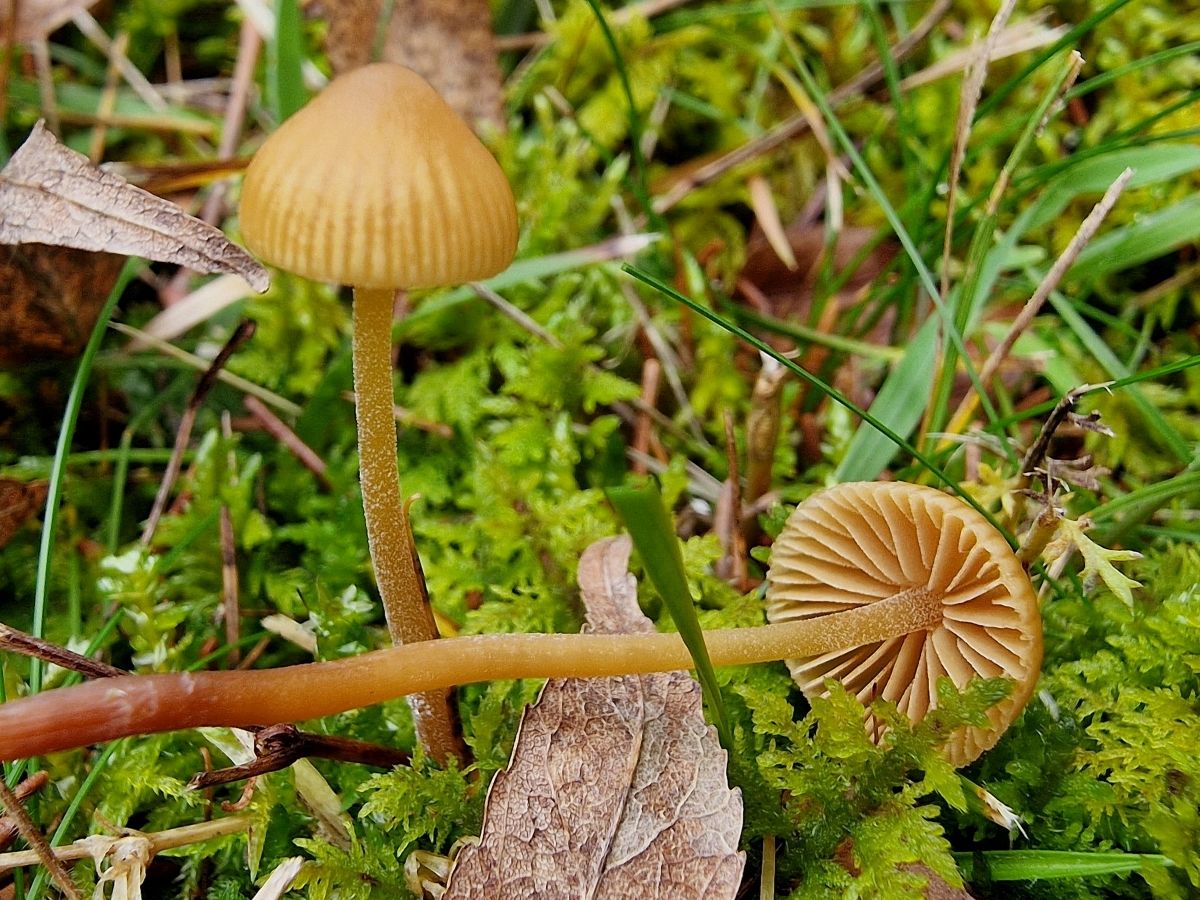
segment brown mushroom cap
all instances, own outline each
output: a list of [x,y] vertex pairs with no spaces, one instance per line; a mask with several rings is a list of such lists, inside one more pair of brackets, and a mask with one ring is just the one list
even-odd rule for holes
[[1000,533],[970,506],[938,490],[904,483],[850,483],[819,492],[797,506],[775,544],[768,577],[767,616],[773,622],[813,618],[872,603],[907,591],[922,591],[942,609],[935,625],[912,628],[898,621],[897,637],[815,657],[787,661],[793,677],[808,696],[823,695],[827,678],[838,679],[865,704],[880,697],[894,702],[915,722],[937,705],[936,680],[948,675],[960,690],[975,676],[1012,678],[1016,684],[1010,696],[987,712],[991,727],[962,729],[948,739],[944,753],[955,766],[964,765],[992,746],[1017,716],[1033,692],[1041,662],[1042,637],[1037,598],[1023,566]]
[[241,201],[241,229],[248,248],[274,265],[309,278],[377,289],[418,288],[452,284],[487,277],[507,267],[515,252],[517,227],[513,194],[501,167],[463,121],[419,75],[399,65],[383,63],[361,67],[337,79],[273,133],[258,152],[246,172]]

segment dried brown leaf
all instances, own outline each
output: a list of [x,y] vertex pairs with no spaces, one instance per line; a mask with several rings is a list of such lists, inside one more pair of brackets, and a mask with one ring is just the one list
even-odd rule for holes
[[[786,238],[797,263],[795,271],[782,263],[778,254],[761,230],[755,230],[748,243],[746,263],[739,277],[758,289],[768,302],[768,312],[779,318],[802,317],[807,314],[822,267],[826,236],[825,229],[819,224],[794,223],[786,229]],[[835,272],[840,272],[850,265],[858,265],[842,290],[841,297],[847,299],[880,276],[890,263],[897,249],[891,241],[884,241],[860,259],[860,255],[875,236],[875,230],[863,227],[845,227],[839,233],[833,252],[832,266]]]
[[83,156],[61,145],[40,121],[0,174],[0,244],[42,243],[135,256],[183,265],[200,272],[240,274],[257,290],[264,291],[269,283],[266,270],[245,251],[227,239],[221,231],[189,215],[175,205],[131,185],[116,176],[92,166]]
[[[503,127],[501,81],[489,0],[394,0],[379,59],[406,65],[425,77],[460,115],[473,125],[483,122],[495,127]],[[386,7],[382,0],[321,0],[320,5],[329,23],[325,46],[335,75],[366,64],[371,60],[382,11]]]
[[19,43],[45,39],[54,31],[71,21],[76,14],[93,6],[98,0],[0,0],[0,23],[7,22],[12,13],[14,2],[17,3],[15,26],[12,40]]
[[[445,894],[446,898],[716,898],[735,896],[746,857],[737,851],[742,819],[741,792],[728,787],[725,771],[726,755],[702,717],[699,686],[687,672],[595,679],[555,679],[548,682],[539,701],[526,712],[508,769],[497,775],[489,791],[481,840],[459,853]],[[579,582],[591,631],[621,633],[654,630],[637,605],[636,582],[628,571],[630,541],[625,536],[596,543],[580,559]]]
[[24,523],[38,511],[45,502],[48,486],[46,482],[23,482],[9,478],[0,478],[0,547],[4,547]]
[[123,260],[119,256],[38,244],[24,244],[0,249],[0,369],[16,367],[47,358],[69,358],[78,354],[86,342],[102,305],[118,276]]

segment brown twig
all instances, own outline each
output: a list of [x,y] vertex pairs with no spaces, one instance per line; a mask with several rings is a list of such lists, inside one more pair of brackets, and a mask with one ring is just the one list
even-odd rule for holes
[[[655,407],[661,378],[662,366],[656,358],[648,357],[643,364],[641,384],[640,407],[636,415],[632,444],[632,448],[642,454],[648,454],[653,422],[648,410]],[[647,472],[644,462],[635,459],[632,470],[635,475],[643,475]]]
[[45,837],[38,829],[28,814],[23,804],[16,796],[4,780],[0,777],[0,802],[6,810],[8,815],[15,823],[18,830],[37,858],[45,867],[63,894],[72,900],[83,900],[82,895],[71,879],[69,874],[55,854]]
[[714,526],[722,545],[724,552],[716,567],[717,575],[741,590],[747,579],[747,563],[745,535],[742,530],[742,494],[735,433],[732,411],[726,410],[724,414],[725,445],[728,474],[722,488],[720,500],[714,515]]
[[252,320],[243,320],[200,378],[180,422],[173,450],[141,538],[142,545],[149,545],[166,506],[167,500],[181,469],[183,456],[189,442],[196,415],[216,380],[217,375],[240,346],[252,337],[256,326]]
[[[27,798],[43,788],[49,781],[49,773],[44,770],[39,770],[16,785],[13,792],[18,801],[23,801]],[[0,817],[0,851],[11,844],[19,832],[16,822],[6,815]]]
[[236,548],[231,515],[228,505],[222,504],[220,508],[219,530],[220,536],[222,580],[222,607],[224,619],[226,641],[229,646],[228,665],[235,668],[241,656],[237,645],[240,635],[240,619],[239,584],[236,555]]
[[303,732],[288,724],[279,724],[256,730],[254,743],[255,759],[246,764],[198,773],[189,782],[190,789],[203,789],[261,775],[286,768],[301,758],[316,757],[388,769],[410,763],[410,756],[403,751],[365,742]]
[[284,422],[277,416],[258,398],[248,395],[243,398],[243,405],[253,418],[264,430],[287,448],[316,478],[321,488],[327,492],[333,489],[327,474],[327,466],[324,460],[310,447]]
[[751,406],[746,420],[747,466],[745,497],[746,503],[753,503],[770,489],[775,455],[782,419],[781,392],[787,378],[788,370],[772,358],[760,353],[762,357],[762,367],[756,379],[751,398]]
[[129,674],[124,670],[87,657],[0,623],[0,651],[10,652],[37,659],[81,674],[89,678],[113,677]]

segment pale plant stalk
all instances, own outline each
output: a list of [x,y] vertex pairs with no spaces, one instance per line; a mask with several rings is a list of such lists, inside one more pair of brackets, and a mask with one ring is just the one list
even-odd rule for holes
[[[437,639],[438,634],[401,492],[397,463],[391,358],[393,290],[356,288],[353,309],[354,324],[353,361],[359,453],[360,479],[370,553],[392,643],[407,645]],[[447,689],[423,690],[408,696],[418,740],[429,756],[441,764],[449,757],[464,758]]]

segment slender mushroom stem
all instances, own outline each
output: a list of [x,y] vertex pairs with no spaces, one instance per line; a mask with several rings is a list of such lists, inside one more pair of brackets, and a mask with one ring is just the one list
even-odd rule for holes
[[[407,645],[437,639],[438,635],[400,489],[397,463],[391,356],[393,290],[356,288],[353,307],[354,326],[353,355],[360,475],[369,549],[392,643]],[[447,688],[440,688],[409,695],[417,738],[430,757],[442,764],[451,756],[461,759],[465,756]]]
[[[137,734],[203,726],[233,726],[312,719],[418,692],[441,692],[453,685],[498,679],[557,677],[601,677],[692,668],[692,659],[678,635],[662,633],[614,634],[478,635],[407,644],[346,659],[265,670],[159,674],[104,679],[0,705],[0,760],[12,760]],[[714,665],[736,665],[821,655],[935,626],[942,617],[941,599],[922,587],[908,590],[871,604],[814,619],[705,633],[709,653]]]

